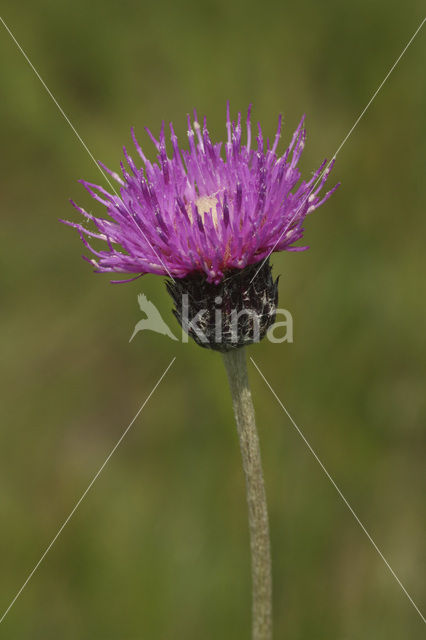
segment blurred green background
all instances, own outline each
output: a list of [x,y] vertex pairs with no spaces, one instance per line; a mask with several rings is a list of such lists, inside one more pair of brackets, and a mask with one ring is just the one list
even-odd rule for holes
[[[1,28],[1,264],[0,551],[0,610],[4,610],[171,359],[177,355],[175,364],[0,628],[0,638],[42,640],[247,639],[250,634],[250,578],[244,485],[228,390],[220,356],[146,331],[127,343],[140,314],[136,296],[142,290],[177,331],[161,278],[149,276],[128,285],[110,286],[108,276],[92,275],[77,234],[57,222],[60,217],[78,219],[68,202],[69,196],[93,210],[95,206],[76,180],[102,181],[97,169],[6,32]],[[426,415],[425,181],[425,28],[342,150],[332,180],[344,183],[327,205],[307,221],[308,253],[274,255],[274,270],[280,279],[280,305],[290,310],[294,319],[294,344],[260,344],[250,352],[419,606],[424,604],[424,426]],[[423,17],[423,2],[283,2],[64,2],[26,2],[5,7],[2,15],[96,158],[117,169],[133,125],[152,159],[155,153],[142,127],[158,131],[162,119],[172,120],[184,143],[186,113],[194,107],[207,116],[212,137],[223,138],[226,99],[235,111],[254,103],[254,116],[271,136],[279,111],[285,114],[283,149],[303,112],[307,114],[308,139],[301,165],[306,175],[333,154]],[[253,367],[250,371],[262,445],[272,532],[276,639],[291,640],[387,640],[424,637],[423,623]]]

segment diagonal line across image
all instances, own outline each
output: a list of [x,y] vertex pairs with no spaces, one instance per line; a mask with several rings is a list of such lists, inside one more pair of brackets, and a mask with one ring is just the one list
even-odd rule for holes
[[161,375],[141,406],[124,431],[102,464],[81,496],[78,500],[69,514],[59,529],[26,579],[0,618],[0,624],[2,623],[13,606],[43,561],[87,495],[94,484],[117,449],[156,390],[163,380],[176,359],[174,356]]
[[[396,67],[424,25],[426,18],[424,18],[405,46],[400,54],[389,70],[380,84],[348,132],[345,136],[330,160],[321,172],[311,188],[295,213],[296,216],[309,199],[311,195],[315,190],[320,181],[324,178],[331,169],[337,156],[365,114]],[[258,274],[271,255],[279,244],[282,238],[288,229],[287,227],[281,234],[266,257],[262,261],[252,278],[251,283],[255,279]]]
[[383,554],[358,516],[319,457],[299,427],[290,414],[253,358],[249,357],[252,363],[263,380],[294,427],[325,474],[328,479],[335,489],[344,503],[375,549],[408,599],[423,621],[426,625],[426,619]]
[[[90,157],[116,196],[119,197],[118,193],[105,172],[96,160],[88,147],[59,103],[22,47],[2,17],[0,15],[0,21],[35,74],[54,103],[67,123],[70,127],[83,147]],[[168,268],[165,264],[161,257],[152,245],[141,227],[137,227],[150,247],[151,249],[163,266],[169,277],[174,281],[174,279]],[[127,212],[131,216],[131,212],[126,208]],[[126,207],[126,206],[123,202],[123,206]]]

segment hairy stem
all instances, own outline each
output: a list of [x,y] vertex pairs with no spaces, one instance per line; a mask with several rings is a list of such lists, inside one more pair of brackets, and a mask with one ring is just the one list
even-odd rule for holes
[[248,508],[252,571],[252,640],[272,640],[272,582],[270,545],[268,515],[258,435],[256,428],[254,410],[248,380],[245,348],[239,348],[223,354],[229,381],[237,427],[245,477]]

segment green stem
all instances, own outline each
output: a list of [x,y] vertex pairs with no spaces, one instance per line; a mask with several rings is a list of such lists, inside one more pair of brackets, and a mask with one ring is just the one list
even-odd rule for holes
[[258,435],[256,428],[254,410],[248,380],[245,349],[241,348],[223,354],[230,386],[239,439],[246,484],[246,492],[248,508],[252,571],[252,640],[272,640],[272,579],[269,528],[266,499]]

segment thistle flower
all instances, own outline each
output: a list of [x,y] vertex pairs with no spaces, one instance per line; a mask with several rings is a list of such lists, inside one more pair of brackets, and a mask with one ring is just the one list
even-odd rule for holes
[[[222,351],[229,380],[239,438],[246,484],[252,564],[252,640],[272,640],[272,583],[269,526],[260,450],[247,374],[244,346],[261,339],[274,321],[277,303],[278,288],[272,277],[269,256],[274,251],[301,251],[308,247],[294,245],[302,238],[304,218],[324,203],[339,185],[320,196],[333,164],[324,162],[308,181],[299,182],[300,174],[297,164],[305,144],[304,117],[300,122],[286,151],[280,157],[277,153],[281,132],[281,115],[272,147],[267,140],[266,149],[260,124],[253,149],[249,107],[246,124],[247,131],[246,144],[242,143],[241,113],[232,123],[227,105],[227,139],[223,152],[221,143],[212,143],[205,120],[201,128],[195,111],[193,124],[188,116],[189,151],[180,149],[171,123],[172,158],[167,155],[164,122],[158,140],[147,130],[158,152],[157,163],[151,163],[144,154],[132,129],[132,138],[143,165],[140,169],[124,148],[128,169],[121,163],[122,177],[101,165],[120,184],[119,193],[110,193],[100,186],[81,181],[93,198],[105,206],[110,219],[99,218],[72,203],[96,227],[93,231],[78,223],[65,222],[78,230],[85,245],[95,256],[89,260],[98,272],[117,272],[141,275],[151,273],[168,276],[167,288],[175,304],[174,313],[184,329],[202,346]],[[90,237],[106,241],[109,248],[97,251],[89,242]],[[199,316],[201,327],[188,322],[189,311]]]
[[[91,261],[97,272],[151,273],[181,278],[193,273],[204,273],[208,282],[219,283],[229,269],[240,269],[260,261],[274,251],[299,251],[308,248],[293,246],[302,236],[304,218],[328,199],[338,185],[321,197],[320,192],[332,167],[332,162],[311,193],[312,188],[326,165],[325,160],[308,182],[304,181],[295,189],[301,175],[297,165],[305,143],[306,134],[302,118],[285,153],[279,157],[276,152],[281,135],[281,117],[272,148],[267,140],[266,150],[260,123],[254,149],[252,143],[250,108],[247,117],[247,141],[242,145],[241,112],[236,122],[231,122],[228,104],[227,115],[227,138],[224,155],[221,143],[212,143],[205,119],[201,130],[195,110],[193,126],[188,114],[189,151],[180,149],[172,123],[170,125],[173,154],[171,159],[167,154],[164,122],[158,140],[146,129],[158,152],[157,163],[151,163],[144,154],[132,130],[132,138],[144,166],[139,169],[124,147],[124,153],[129,170],[121,163],[122,177],[101,165],[119,183],[121,197],[107,192],[103,187],[85,181],[81,181],[92,197],[104,205],[113,221],[93,216],[80,207],[74,205],[87,219],[94,222],[98,232],[90,231],[81,224],[67,223],[78,229],[87,247],[96,256]],[[97,251],[88,244],[87,237],[100,238],[108,243],[108,250]],[[114,248],[113,244],[120,245],[124,251]]]
[[[224,311],[222,333],[226,335],[230,332],[229,304],[241,312],[247,309],[246,301],[251,301],[251,308],[261,325],[260,340],[273,321],[277,300],[277,288],[270,275],[268,256],[275,251],[301,251],[309,247],[294,245],[302,238],[304,218],[324,203],[339,185],[320,196],[333,164],[326,168],[326,159],[308,181],[303,181],[297,186],[301,175],[297,165],[305,143],[304,117],[300,122],[286,151],[280,157],[277,153],[281,133],[282,119],[280,115],[273,144],[265,143],[260,124],[254,146],[252,140],[250,107],[246,119],[246,143],[242,142],[241,112],[235,122],[231,121],[228,103],[226,124],[227,136],[224,152],[221,143],[211,142],[205,118],[201,129],[195,110],[193,124],[188,114],[189,150],[180,149],[171,123],[172,158],[167,154],[164,121],[158,141],[147,128],[148,134],[158,151],[157,162],[152,164],[143,153],[132,128],[132,138],[143,165],[140,169],[124,147],[128,169],[121,163],[122,177],[101,165],[119,184],[120,195],[106,191],[103,187],[85,181],[81,181],[93,198],[105,206],[110,219],[97,217],[71,202],[96,227],[93,231],[78,223],[65,222],[78,230],[85,245],[95,256],[89,260],[96,272],[133,273],[139,276],[148,273],[170,276],[168,287],[176,304],[175,315],[182,321],[183,311],[179,299],[185,291],[189,291],[192,302],[197,301],[193,312],[204,306],[212,316],[213,298],[222,297]],[[217,342],[211,331],[207,330],[205,343],[197,340],[201,345],[224,350],[253,342],[254,323],[249,331],[241,327],[232,341]],[[89,242],[89,237],[106,241],[108,249],[96,250]],[[263,283],[263,287],[253,281],[254,274]],[[209,284],[221,286],[219,295]],[[213,324],[208,319],[204,324],[207,329]],[[234,278],[246,269],[245,276]],[[257,269],[247,269],[258,263]]]

